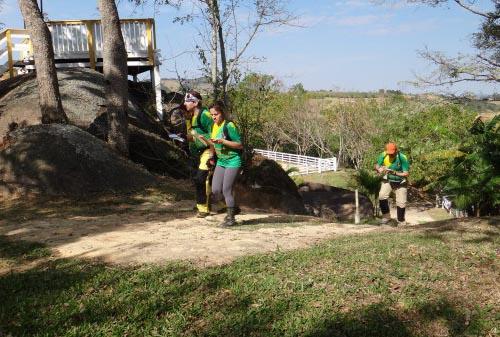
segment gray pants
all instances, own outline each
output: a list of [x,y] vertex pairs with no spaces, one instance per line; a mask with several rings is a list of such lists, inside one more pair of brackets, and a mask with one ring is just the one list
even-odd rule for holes
[[233,186],[237,176],[240,168],[225,168],[220,166],[216,166],[212,180],[212,192],[214,195],[216,201],[220,200],[223,193],[225,201],[227,207],[235,207],[235,201],[232,192]]

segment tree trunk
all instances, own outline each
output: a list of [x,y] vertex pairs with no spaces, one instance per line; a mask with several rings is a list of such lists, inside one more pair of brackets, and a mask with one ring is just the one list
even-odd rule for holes
[[115,150],[128,157],[128,121],[127,117],[128,99],[127,66],[127,55],[121,29],[117,8],[114,0],[99,0],[99,6],[103,35],[103,66],[106,89],[106,108],[109,125],[108,142]]
[[222,75],[221,73],[222,83],[221,81],[222,99],[227,106],[227,100],[226,96],[227,88],[228,77],[227,72],[227,64],[225,46],[222,26],[219,9],[217,2],[217,0],[213,0],[215,4],[215,12],[214,10],[218,31],[219,42],[219,46],[221,61],[221,69]]
[[211,79],[213,90],[213,97],[214,101],[218,99],[219,94],[218,85],[218,63],[217,50],[218,52],[217,39],[218,29],[215,21],[212,21],[212,25],[211,48]]
[[215,102],[219,97],[218,69],[218,32],[219,30],[217,17],[218,9],[217,0],[208,0],[207,4],[209,8],[210,15],[211,35],[211,64],[210,62],[211,70],[211,82],[213,90],[212,95]]
[[26,26],[29,31],[33,47],[34,58],[39,95],[39,101],[42,117],[42,123],[46,124],[53,123],[67,123],[68,120],[62,106],[57,77],[57,74],[54,62],[54,54],[51,35],[49,29],[44,21],[36,0],[18,0],[19,4]]

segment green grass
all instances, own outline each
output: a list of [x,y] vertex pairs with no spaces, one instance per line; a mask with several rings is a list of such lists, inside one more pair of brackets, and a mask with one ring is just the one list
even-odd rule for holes
[[354,170],[344,170],[340,171],[332,172],[327,172],[305,175],[295,176],[291,176],[298,186],[301,183],[308,182],[319,183],[336,187],[348,189],[352,189],[355,184],[354,176],[355,172]]
[[[499,324],[498,301],[498,220],[489,219],[490,225],[470,221],[459,228],[442,226],[416,231],[399,231],[388,233],[341,237],[308,249],[241,258],[229,265],[202,269],[186,263],[173,263],[162,266],[121,267],[79,260],[62,259],[43,263],[32,268],[0,275],[0,335],[25,336],[392,336],[477,336],[496,335]],[[25,255],[39,247],[3,240],[0,259]]]
[[6,236],[0,235],[0,267],[8,267],[22,264],[31,261],[51,256],[51,251],[47,248],[41,244],[35,242],[21,241],[11,242]]

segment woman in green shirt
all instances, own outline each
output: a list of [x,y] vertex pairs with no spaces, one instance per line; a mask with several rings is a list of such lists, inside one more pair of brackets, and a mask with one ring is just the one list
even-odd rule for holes
[[235,224],[235,212],[237,208],[235,204],[233,193],[233,186],[242,165],[242,158],[241,154],[243,147],[241,143],[241,136],[234,122],[225,119],[224,106],[222,102],[217,102],[210,106],[209,110],[214,122],[211,132],[210,138],[211,147],[212,151],[217,157],[216,165],[212,181],[212,192],[216,200],[220,200],[223,194],[227,208],[227,216],[221,226],[231,226]]

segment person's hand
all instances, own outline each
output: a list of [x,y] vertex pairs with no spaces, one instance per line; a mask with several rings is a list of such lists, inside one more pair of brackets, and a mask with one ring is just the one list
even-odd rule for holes
[[220,138],[221,139],[211,139],[211,141],[215,144],[223,144],[224,139]]
[[378,173],[381,174],[385,172],[386,170],[387,169],[383,166],[380,166],[377,170]]

